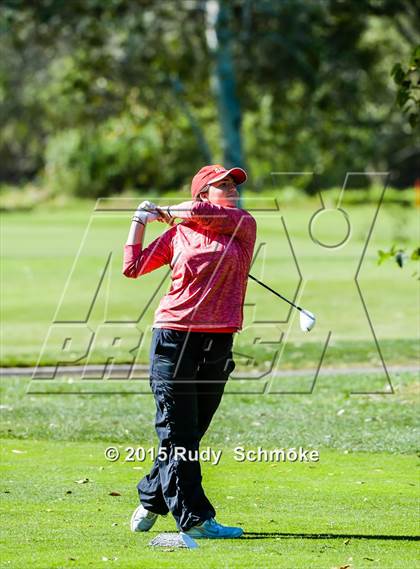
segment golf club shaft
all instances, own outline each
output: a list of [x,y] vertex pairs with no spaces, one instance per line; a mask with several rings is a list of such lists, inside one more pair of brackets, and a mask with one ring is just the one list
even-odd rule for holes
[[274,290],[253,276],[253,275],[249,274],[248,276],[253,280],[274,294],[286,302],[293,307],[302,312],[306,313],[303,309]]

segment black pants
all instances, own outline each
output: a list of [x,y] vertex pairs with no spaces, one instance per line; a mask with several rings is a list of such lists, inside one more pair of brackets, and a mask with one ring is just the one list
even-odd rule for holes
[[178,529],[185,531],[194,525],[215,516],[215,511],[205,494],[201,484],[202,480],[200,464],[198,460],[182,460],[176,447],[184,449],[193,456],[195,450],[198,454],[200,440],[206,431],[219,404],[229,375],[235,366],[232,356],[233,333],[207,333],[178,331],[166,329],[154,329],[150,357],[151,366],[150,381],[156,404],[156,418],[155,425],[160,444],[161,453],[157,457],[149,474],[144,477],[137,486],[140,500],[145,508],[155,513],[164,515],[171,511],[176,521]]

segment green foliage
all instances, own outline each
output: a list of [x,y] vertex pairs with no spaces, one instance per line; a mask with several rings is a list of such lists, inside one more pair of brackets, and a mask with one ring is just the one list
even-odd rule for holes
[[[195,170],[211,157],[215,161],[222,161],[221,113],[213,87],[214,61],[208,41],[207,2],[155,2],[144,0],[138,5],[127,0],[62,2],[13,0],[0,6],[1,49],[0,70],[0,156],[2,180],[8,183],[46,182],[54,192],[91,196],[108,195],[128,187],[154,187],[158,192],[187,184]],[[256,2],[238,0],[234,3],[223,2],[225,21],[223,32],[231,48],[243,121],[242,132],[247,164],[256,189],[266,185],[272,171],[313,171],[323,175],[322,186],[341,185],[347,171],[400,170],[406,175],[395,183],[404,188],[412,184],[416,154],[411,133],[406,131],[404,117],[393,108],[395,94],[390,72],[396,61],[406,60],[420,28],[419,16],[406,0],[369,0],[361,4],[329,1],[275,0]],[[314,193],[316,188],[306,175],[297,180],[297,188]],[[405,89],[402,66],[394,72]],[[367,177],[360,185],[369,185]]]
[[404,66],[400,63],[396,63],[392,70],[391,74],[398,87],[397,96],[396,100],[398,105],[408,117],[409,122],[413,130],[419,124],[420,116],[420,45],[417,45],[412,52],[410,60],[407,66]]
[[416,261],[420,260],[420,246],[412,251],[411,256],[410,255],[411,260]]
[[[404,132],[401,117],[393,111],[394,93],[389,71],[399,54],[404,58],[411,47],[401,36],[399,24],[414,30],[414,20],[420,25],[418,14],[413,14],[411,22],[407,22],[407,13],[411,12],[404,2],[356,3],[264,2],[260,14],[255,14],[247,36],[239,31],[243,22],[237,21],[238,37],[242,38],[241,49],[250,49],[251,57],[238,59],[240,84],[251,86],[243,89],[242,96],[249,111],[244,119],[245,144],[252,171],[267,177],[271,171],[290,171],[315,172],[323,176],[322,186],[342,184],[347,171],[394,170],[395,181],[402,165],[400,156],[406,155],[413,142]],[[312,194],[317,188],[307,175],[298,182]],[[411,173],[405,185],[413,184],[415,165],[404,165]],[[359,176],[359,183],[366,188],[370,183],[368,177]],[[261,91],[254,85],[265,86],[260,97],[254,96]]]
[[110,118],[94,128],[64,130],[49,138],[46,150],[45,163],[45,182],[54,195],[63,191],[82,197],[94,197],[107,196],[119,193],[126,189],[136,189],[147,192],[165,189],[184,180],[191,172],[186,163],[177,161],[177,150],[193,158],[195,151],[195,140],[181,116],[175,128],[168,129],[159,121],[148,118],[147,110],[138,108],[138,116],[126,113],[117,117]]
[[[408,260],[419,262],[420,258],[420,247],[415,247],[411,253],[407,252],[407,248],[399,248],[394,244],[386,251],[382,250],[378,250],[378,258],[377,262],[379,266],[389,259],[393,259],[396,264],[401,268],[405,265]],[[419,275],[418,271],[416,271],[411,275],[418,277]]]

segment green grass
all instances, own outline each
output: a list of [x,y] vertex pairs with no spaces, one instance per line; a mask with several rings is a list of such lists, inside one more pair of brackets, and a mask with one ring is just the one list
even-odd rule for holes
[[[95,332],[105,319],[122,322],[119,331],[127,339],[126,350],[114,349],[112,354],[117,362],[129,361],[131,349],[140,343],[136,356],[138,362],[146,363],[154,311],[167,286],[167,280],[153,297],[166,272],[163,268],[136,281],[121,276],[122,251],[129,225],[130,212],[96,213],[87,231],[94,204],[77,202],[63,210],[45,207],[30,211],[5,214],[2,226],[3,248],[2,365],[35,365],[39,359],[42,364],[56,363],[62,338],[58,332],[44,345],[51,323],[55,320],[85,321],[108,254],[112,252],[111,264],[89,318],[89,328]],[[262,367],[274,358],[276,351],[281,351],[280,367],[310,367],[318,362],[328,333],[332,332],[326,363],[333,365],[366,362],[379,363],[379,357],[370,327],[354,279],[375,211],[375,205],[343,205],[351,218],[352,232],[350,240],[339,249],[327,249],[311,241],[308,234],[309,219],[320,206],[316,200],[299,203],[299,207],[282,206],[279,212],[253,212],[258,222],[257,255],[251,272],[292,299],[300,283],[281,217],[285,223],[303,276],[297,301],[318,315],[318,326],[306,337],[300,332],[294,311],[253,282],[249,282],[245,308],[244,330],[235,338],[235,350],[254,359],[251,366]],[[402,270],[390,262],[379,267],[376,263],[377,249],[387,249],[392,242],[415,247],[418,231],[415,210],[387,204],[381,209],[359,275],[359,284],[386,363],[413,363],[418,353],[417,345],[418,327],[416,304],[418,282],[411,276],[415,264]],[[343,230],[342,217],[327,211],[317,221],[317,237],[328,243],[340,241]],[[71,350],[65,357],[69,363],[80,359],[85,354],[88,330],[85,325],[66,329],[75,338]],[[102,362],[110,351],[110,336],[104,329],[102,338],[98,335],[89,356],[89,363]],[[147,231],[147,243],[164,229],[161,224],[152,224]],[[81,246],[81,252],[72,272],[72,267]],[[138,319],[142,315],[136,326],[125,325]],[[64,291],[63,304],[57,309]],[[126,207],[136,205],[133,199]]]
[[[376,378],[362,374],[351,374],[320,379],[312,395],[297,395],[225,394],[218,412],[216,424],[206,436],[207,443],[220,446],[246,444],[279,446],[311,446],[353,451],[413,453],[418,449],[418,434],[416,430],[416,406],[420,391],[418,376],[413,373],[397,374],[393,380],[394,394],[351,395],[352,391],[363,387],[380,388],[385,391],[386,386],[382,377]],[[154,404],[147,382],[143,382],[143,395],[118,395],[113,392],[117,383],[119,392],[130,389],[132,382],[106,381],[88,382],[89,389],[100,391],[102,395],[77,395],[85,386],[85,380],[70,382],[58,380],[32,382],[28,379],[7,378],[1,384],[1,400],[4,407],[0,436],[16,439],[33,439],[83,441],[111,440],[119,443],[145,441],[150,445],[155,443],[154,421]],[[281,378],[283,389],[291,391],[303,386],[305,378]],[[30,395],[30,391],[52,390],[54,386],[57,393],[70,390],[74,394]],[[229,393],[235,390],[234,382],[230,380],[226,389]]]
[[[398,568],[415,565],[416,555],[415,542],[384,539],[379,536],[413,536],[418,529],[416,520],[417,500],[414,456],[355,453],[347,455],[337,451],[322,450],[320,462],[311,464],[289,463],[240,463],[233,460],[229,447],[225,447],[221,463],[217,466],[205,465],[203,469],[206,489],[219,513],[219,519],[227,523],[243,525],[247,532],[242,540],[222,542],[201,542],[198,551],[155,550],[146,546],[153,536],[162,531],[174,531],[174,523],[170,516],[161,519],[148,535],[129,534],[128,520],[136,500],[135,483],[147,469],[148,464],[127,462],[107,463],[103,455],[105,443],[65,443],[30,440],[26,441],[4,441],[2,456],[3,516],[5,546],[0,567],[25,568],[97,567],[104,566],[155,568],[195,566],[205,568],[262,567],[267,568],[336,567],[348,564],[352,567]],[[90,479],[86,484],[75,483],[84,478]],[[121,496],[110,496],[110,492],[118,492]],[[379,537],[363,540],[362,536]]]
[[[306,568],[397,569],[418,565],[418,551],[412,537],[418,534],[417,417],[420,378],[413,372],[390,372],[394,393],[390,390],[353,280],[375,206],[348,205],[354,233],[345,247],[330,251],[307,240],[308,220],[319,205],[312,200],[286,205],[282,211],[304,279],[300,302],[318,315],[318,325],[310,335],[301,335],[294,319],[287,324],[288,307],[250,281],[248,290],[244,330],[235,340],[237,366],[211,428],[201,444],[224,452],[218,466],[203,463],[204,485],[218,512],[219,522],[243,525],[247,533],[242,540],[201,542],[197,551],[152,549],[147,544],[158,532],[175,530],[171,516],[161,519],[149,535],[131,534],[127,522],[137,502],[135,483],[148,470],[149,462],[124,462],[127,446],[149,448],[157,444],[153,426],[154,406],[146,377],[141,381],[90,381],[67,378],[46,381],[7,377],[1,381],[1,481],[2,523],[0,567],[47,569],[102,567],[141,568]],[[36,364],[93,209],[91,203],[70,203],[65,211],[53,207],[6,214],[3,221],[2,300],[2,361],[6,366]],[[376,265],[376,250],[395,243],[414,245],[417,228],[413,209],[387,205],[381,212],[358,279],[386,364],[415,365],[418,360],[417,281],[411,277],[411,269]],[[74,272],[57,318],[83,321],[107,253],[113,252],[111,272],[93,310],[88,324],[94,331],[104,319],[130,321],[150,299],[165,271],[134,281],[121,278],[121,252],[128,228],[127,215],[97,215]],[[260,251],[251,272],[292,298],[298,281],[279,213],[257,213]],[[232,457],[235,446],[264,449],[301,447],[320,450],[319,463],[236,462]],[[137,343],[144,331],[136,361],[146,364],[152,318],[159,294],[127,337]],[[267,368],[278,351],[275,370],[304,369],[304,374],[246,380],[246,371]],[[344,369],[348,373],[331,375],[321,373],[310,395],[315,370],[329,331],[332,335],[323,365]],[[319,236],[326,240],[337,239],[342,227],[331,217],[323,227],[320,219]],[[93,349],[90,362],[103,362],[111,353],[104,336]],[[41,363],[56,363],[58,335],[43,352]],[[104,449],[115,444],[123,457],[115,463],[106,462]],[[81,355],[84,327],[72,336],[80,341],[68,359]],[[355,371],[354,365],[378,368],[376,374]],[[148,227],[148,240],[160,233],[162,226]],[[115,351],[115,361],[127,362],[127,353]],[[88,477],[86,485],[74,482]],[[110,292],[107,306],[105,288]]]
[[[312,395],[226,395],[202,446],[223,451],[219,465],[203,464],[205,486],[222,522],[243,525],[248,533],[239,541],[201,543],[198,551],[154,550],[146,545],[156,533],[175,530],[171,516],[159,520],[156,530],[147,535],[130,534],[127,521],[137,501],[135,483],[146,473],[150,462],[126,462],[127,447],[155,447],[153,398],[146,395],[27,395],[33,385],[29,379],[5,379],[2,385],[2,453],[3,551],[0,567],[79,568],[114,564],[120,567],[162,567],[179,568],[191,565],[204,568],[247,568],[253,566],[273,568],[339,567],[348,564],[351,568],[416,566],[415,542],[394,536],[417,536],[418,481],[416,467],[418,380],[415,374],[406,373],[396,376],[393,395],[349,395],[355,385],[368,379],[362,374],[323,378]],[[319,463],[235,462],[234,450],[238,445],[248,449],[303,448],[320,450]],[[114,444],[121,452],[120,460],[111,464],[104,457],[104,449]],[[292,388],[297,378],[283,378],[286,387]],[[79,385],[63,382],[61,388]],[[75,483],[88,477],[87,484]],[[122,496],[110,496],[109,492],[118,492]]]

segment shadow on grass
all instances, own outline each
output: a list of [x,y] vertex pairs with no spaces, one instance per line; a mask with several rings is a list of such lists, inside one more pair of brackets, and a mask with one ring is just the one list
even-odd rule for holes
[[246,539],[263,539],[279,537],[286,538],[309,539],[319,540],[322,539],[356,539],[379,540],[417,541],[420,541],[420,536],[392,535],[385,535],[343,534],[319,533],[320,534],[312,533],[295,533],[273,532],[245,532],[242,536]]

